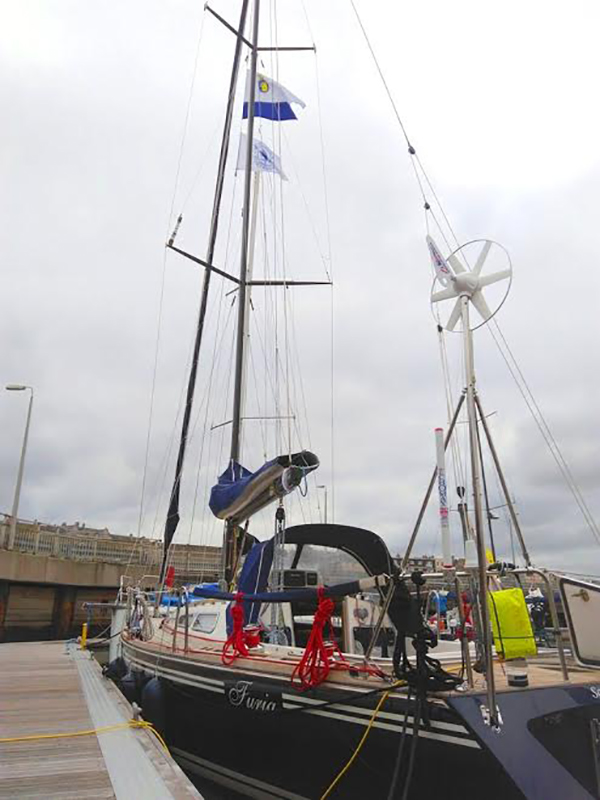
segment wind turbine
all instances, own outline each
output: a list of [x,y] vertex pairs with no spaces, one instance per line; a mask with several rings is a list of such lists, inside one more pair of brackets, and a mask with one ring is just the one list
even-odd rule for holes
[[[432,289],[431,302],[445,322],[438,321],[447,331],[454,331],[462,316],[462,298],[466,297],[476,309],[481,320],[471,328],[472,331],[483,325],[495,315],[506,299],[512,282],[512,266],[507,251],[499,244],[490,240],[474,240],[460,247],[445,260],[431,235],[426,238],[436,275]],[[490,295],[490,305],[484,296],[483,290],[496,284],[495,289],[485,293]]]
[[[504,303],[512,282],[512,266],[507,252],[502,246],[488,239],[472,241],[460,247],[445,260],[432,237],[427,236],[427,243],[435,272],[431,296],[432,309],[439,325],[449,331],[454,331],[460,320],[462,325],[465,371],[465,388],[449,430],[449,437],[463,400],[466,400],[468,421],[472,487],[476,537],[478,585],[478,604],[482,627],[485,656],[484,663],[485,668],[489,719],[496,728],[499,720],[496,705],[489,610],[487,602],[488,580],[483,514],[481,468],[479,449],[478,410],[491,448],[495,452],[485,421],[480,399],[477,395],[473,351],[473,330],[487,323]],[[471,328],[470,309],[472,304],[481,320]],[[495,456],[500,479],[505,484],[498,462]],[[526,549],[524,549],[525,559],[529,563]]]

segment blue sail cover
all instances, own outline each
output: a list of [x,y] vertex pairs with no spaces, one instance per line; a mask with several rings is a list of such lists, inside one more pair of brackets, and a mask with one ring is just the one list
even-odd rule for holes
[[304,451],[288,456],[281,456],[266,463],[257,472],[251,472],[237,462],[232,461],[226,471],[219,476],[218,482],[211,490],[209,506],[215,516],[237,523],[242,522],[271,502],[284,496],[300,485],[304,477],[319,466],[318,457],[308,451]]
[[[243,593],[252,595],[265,592],[267,589],[269,576],[273,559],[273,551],[274,539],[255,543],[249,552],[245,559],[238,583],[238,591]],[[254,624],[258,622],[261,606],[260,602],[244,604],[244,625]],[[226,617],[228,635],[232,630],[231,602],[227,609]]]

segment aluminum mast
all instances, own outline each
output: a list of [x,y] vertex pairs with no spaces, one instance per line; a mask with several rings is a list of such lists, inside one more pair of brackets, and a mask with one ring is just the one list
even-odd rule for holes
[[[164,547],[160,585],[164,584],[170,546],[180,519],[179,510],[180,488],[195,390],[200,347],[204,325],[211,274],[211,269],[205,270],[192,362],[187,388],[186,401],[183,419],[174,481],[164,531]],[[233,111],[243,45],[245,45],[244,32],[249,4],[249,0],[243,0],[237,34],[220,154],[207,252],[206,263],[212,265],[219,223],[219,217],[224,184],[225,171],[229,148]],[[256,61],[256,52],[254,51],[254,61]]]
[[[244,188],[242,240],[238,296],[234,389],[230,462],[238,462],[240,453],[244,365],[244,353],[247,305],[246,301],[248,268],[250,256],[250,232],[253,149],[257,63],[258,57],[258,43],[260,0],[255,0],[250,65],[248,79],[248,112],[246,138],[246,164]],[[233,576],[232,550],[234,549],[236,526],[227,520],[225,530],[223,560],[223,572],[225,580],[229,585]]]

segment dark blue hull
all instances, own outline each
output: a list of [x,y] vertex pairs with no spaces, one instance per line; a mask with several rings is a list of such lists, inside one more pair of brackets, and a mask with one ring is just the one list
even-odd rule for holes
[[[251,797],[296,800],[318,800],[349,759],[364,734],[380,695],[321,687],[309,693],[297,694],[288,682],[201,664],[185,657],[153,653],[146,648],[127,645],[124,654],[132,666],[160,679],[161,721],[171,750],[186,771]],[[499,701],[504,723],[498,734],[485,725],[481,711],[483,695],[465,695],[427,702],[428,722],[419,725],[407,799],[485,800],[587,800],[597,797],[593,745],[589,736],[591,720],[600,719],[600,701],[589,686],[500,692]],[[401,741],[406,730],[398,781],[393,796],[402,799],[415,732],[415,701],[393,695],[385,701],[359,755],[329,797],[334,798],[388,798]]]

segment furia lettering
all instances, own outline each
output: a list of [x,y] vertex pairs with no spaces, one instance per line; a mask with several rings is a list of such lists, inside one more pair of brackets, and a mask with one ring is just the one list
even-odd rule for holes
[[276,711],[279,705],[277,701],[268,692],[254,691],[252,682],[246,681],[238,681],[235,685],[230,688],[227,693],[227,699],[232,706],[245,708],[251,711],[266,713]]

